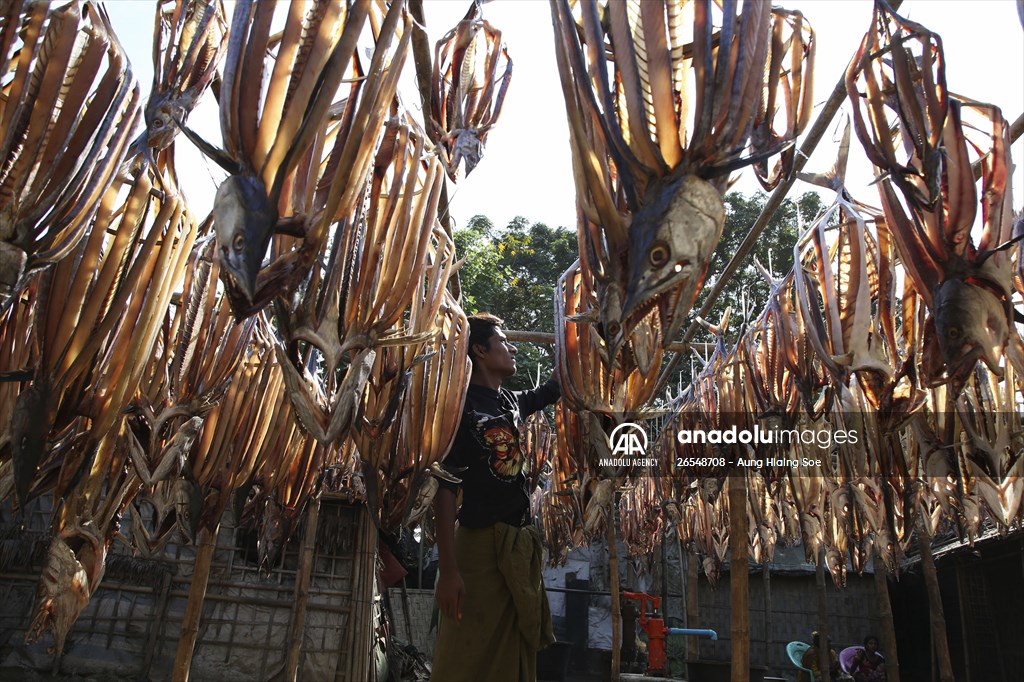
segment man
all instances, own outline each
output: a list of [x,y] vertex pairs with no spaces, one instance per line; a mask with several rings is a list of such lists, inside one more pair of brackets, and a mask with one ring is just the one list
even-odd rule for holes
[[[527,462],[520,446],[519,427],[526,416],[557,401],[561,391],[554,377],[536,390],[515,392],[500,388],[503,380],[516,374],[516,348],[510,344],[500,326],[504,322],[493,314],[470,315],[469,355],[472,363],[472,373],[458,432],[444,465],[462,480],[461,486],[442,481],[434,500],[435,530],[439,556],[439,571],[435,594],[441,615],[431,679],[438,682],[524,682],[536,680],[536,651],[553,641],[550,614],[541,576],[541,547],[539,535],[531,523],[525,472]],[[456,492],[461,487],[462,501],[456,530]]]

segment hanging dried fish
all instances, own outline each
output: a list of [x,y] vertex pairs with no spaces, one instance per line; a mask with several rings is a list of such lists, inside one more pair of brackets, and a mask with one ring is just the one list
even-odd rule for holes
[[[1012,223],[1008,199],[1008,126],[997,108],[950,97],[945,84],[944,58],[939,37],[876,3],[872,25],[848,71],[846,83],[854,111],[855,130],[870,159],[887,177],[878,185],[886,220],[906,271],[932,315],[924,322],[922,367],[927,385],[949,382],[957,394],[980,358],[992,372],[1001,373],[1000,360],[1012,330],[1012,266],[1004,250],[1011,238]],[[978,246],[970,240],[981,195],[983,232]],[[973,148],[982,164],[982,188],[976,189],[969,149]],[[960,119],[969,113],[979,116],[980,122],[969,127]],[[904,151],[898,155],[892,130],[898,130]],[[893,183],[902,191],[904,203],[895,194]]]
[[436,44],[431,93],[429,130],[438,147],[442,162],[449,177],[456,182],[460,166],[464,163],[467,177],[482,158],[486,136],[499,118],[512,73],[512,62],[498,30],[482,18],[481,0],[473,0],[465,17]]
[[139,88],[101,5],[76,1],[55,9],[48,3],[30,3],[22,12],[21,3],[5,3],[0,26],[0,67],[6,83],[0,107],[0,269],[0,312],[6,309],[26,285],[28,275],[66,257],[82,239],[127,151],[130,135],[139,118]]
[[[394,2],[375,32],[375,45],[368,71],[363,73],[356,44],[368,16],[374,11],[370,0],[361,0],[348,4],[319,0],[308,10],[305,3],[280,3],[286,13],[283,32],[273,37],[270,33],[278,3],[243,0],[235,4],[220,96],[221,129],[226,149],[218,151],[186,129],[188,136],[231,175],[218,188],[213,211],[223,279],[237,318],[244,318],[259,310],[279,294],[289,293],[307,273],[338,214],[348,214],[359,198],[380,125],[394,95],[410,36],[404,2]],[[290,185],[301,160],[306,158],[315,139],[328,127],[339,88],[348,81],[341,129],[330,159],[322,166],[320,157],[312,160],[312,168],[327,174],[321,181],[326,189],[302,214],[294,212]],[[274,261],[263,267],[263,259],[276,233],[279,248],[300,236],[302,243],[282,254],[276,246]],[[268,64],[268,50],[276,46],[276,57]]]
[[216,77],[217,69],[225,54],[228,42],[228,24],[222,0],[160,0],[155,15],[153,50],[153,81],[148,100],[144,108],[145,129],[133,144],[129,154],[141,152],[151,164],[157,154],[171,145],[181,125],[187,122],[188,116]]
[[118,423],[141,383],[174,290],[181,283],[198,227],[170,180],[147,168],[130,185],[114,184],[106,191],[87,238],[76,247],[72,258],[64,259],[42,275],[32,286],[38,287],[33,316],[23,320],[30,326],[15,333],[14,339],[33,334],[40,349],[32,383],[17,398],[9,431],[19,504],[47,489],[61,498],[87,464],[87,455]]
[[[338,223],[327,266],[314,272],[303,297],[291,309],[279,304],[275,309],[285,340],[276,346],[295,411],[304,428],[322,443],[336,443],[345,436],[380,347],[417,345],[438,334],[433,317],[424,310],[422,327],[414,332],[403,318],[410,305],[427,303],[436,312],[442,305],[441,291],[455,263],[450,238],[438,242],[437,212],[442,176],[437,157],[428,156],[424,136],[409,119],[396,117],[388,121],[381,145],[373,161],[371,177],[364,187],[365,199]],[[318,360],[324,364],[323,376],[315,376],[312,370]],[[432,284],[428,291],[422,289],[425,278]]]
[[[583,267],[594,277],[598,304],[593,319],[607,345],[607,363],[613,363],[640,321],[656,310],[662,347],[674,340],[700,285],[723,228],[724,212],[721,196],[729,172],[787,149],[809,116],[809,66],[814,38],[798,14],[776,13],[761,2],[725,3],[719,16],[714,2],[696,2],[691,32],[685,31],[682,2],[577,3],[574,10],[567,0],[552,0],[558,62],[569,121],[578,201],[583,218],[579,229]],[[776,103],[784,100],[787,123],[775,134]],[[690,69],[694,78],[695,101],[688,100]],[[756,125],[759,138],[750,145]]]

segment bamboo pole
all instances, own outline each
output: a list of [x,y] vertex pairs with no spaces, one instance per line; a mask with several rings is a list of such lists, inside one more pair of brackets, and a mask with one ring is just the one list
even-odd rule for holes
[[[508,340],[512,342],[525,343],[529,343],[539,345],[553,345],[555,338],[554,333],[517,330],[503,330]],[[713,351],[716,344],[706,343],[672,342],[666,349],[676,353],[684,353],[691,350],[703,353],[707,353]]]
[[176,682],[188,682],[191,663],[198,634],[207,587],[219,529],[219,523],[212,529],[203,527],[199,532],[197,548],[188,600],[181,628],[181,636],[177,649],[172,678]]
[[423,569],[425,554],[426,533],[421,523],[420,528],[420,539],[418,545],[417,587],[417,589],[424,590],[423,581]]
[[924,522],[918,522],[918,539],[922,569],[928,596],[932,640],[936,658],[939,677],[940,682],[954,682],[940,590],[937,576],[937,572],[931,550],[931,538]]
[[669,607],[668,573],[669,565],[666,538],[663,534],[662,541],[658,547],[661,557],[661,594],[663,619],[667,619]]
[[320,503],[320,497],[310,500],[299,559],[298,574],[295,587],[293,613],[290,642],[287,658],[285,679],[293,682],[298,679],[305,625],[310,579],[314,561],[314,554]]
[[[347,681],[352,680],[355,652],[355,633],[359,607],[362,565],[362,519],[363,507],[355,507],[356,543],[355,550],[352,560],[352,571],[350,609],[346,617],[346,622],[343,645],[340,650],[347,656],[344,660],[344,669],[337,672],[343,673],[342,679]],[[339,654],[338,666],[342,666],[343,662]]]
[[828,627],[827,594],[825,576],[825,562],[824,547],[822,547],[817,558],[816,567],[816,580],[818,595],[818,646],[819,668],[821,672],[821,682],[831,682],[831,663]]
[[763,568],[764,612],[764,664],[771,669],[771,646],[773,629],[772,616],[771,584],[769,564],[765,561]]
[[615,502],[613,498],[606,522],[607,528],[607,541],[609,553],[609,584],[611,596],[612,638],[611,673],[610,682],[620,682],[621,644],[621,612],[619,584],[619,573],[615,526]]
[[354,681],[368,680],[370,664],[373,659],[372,650],[372,603],[376,579],[375,570],[377,539],[375,529],[368,511],[360,509],[359,570],[359,583],[354,583],[354,592],[357,608],[352,623],[353,637],[351,674],[348,679]]
[[730,478],[728,495],[730,524],[730,584],[731,628],[731,682],[748,682],[750,671],[749,579],[748,558],[748,544],[747,489],[745,471],[735,468]]
[[[698,625],[698,586],[699,578],[697,556],[687,553],[687,560],[687,620],[686,627],[695,629]],[[696,637],[687,637],[687,655],[690,660],[700,660],[700,639]]]
[[960,613],[961,631],[964,635],[961,642],[963,651],[965,676],[965,682],[973,682],[971,671],[971,653],[967,633],[969,633],[967,603],[965,599],[966,583],[964,560],[958,556],[955,563],[958,591],[958,600]]
[[900,682],[898,651],[897,644],[887,580],[887,570],[879,555],[875,552],[874,561],[874,580],[876,607],[881,623],[881,640],[885,657],[886,676],[887,682]]
[[158,637],[160,636],[165,615],[172,579],[171,573],[164,572],[158,594],[155,619],[151,621],[144,656],[142,667],[139,674],[139,679],[148,679],[154,657],[156,652]]
[[406,627],[406,635],[408,639],[408,643],[415,646],[415,643],[412,629],[410,608],[407,590],[406,579],[403,577],[400,587],[405,629]]

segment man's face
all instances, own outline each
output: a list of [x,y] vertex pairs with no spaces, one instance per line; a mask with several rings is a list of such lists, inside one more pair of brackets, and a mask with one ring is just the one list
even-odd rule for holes
[[490,345],[486,349],[479,345],[473,347],[477,365],[482,369],[488,369],[503,377],[512,377],[517,370],[515,356],[518,351],[507,339],[505,334],[500,328],[496,328],[494,333],[488,340]]

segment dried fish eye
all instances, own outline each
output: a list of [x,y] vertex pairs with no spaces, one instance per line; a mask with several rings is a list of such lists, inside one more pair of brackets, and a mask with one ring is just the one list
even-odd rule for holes
[[669,248],[663,243],[656,243],[650,250],[648,254],[649,263],[654,267],[661,267],[668,263],[670,256]]
[[241,234],[236,234],[232,242],[234,250],[239,252],[243,250],[245,245],[245,237]]
[[961,334],[961,330],[957,327],[950,327],[947,331],[947,337],[954,340],[960,338]]

